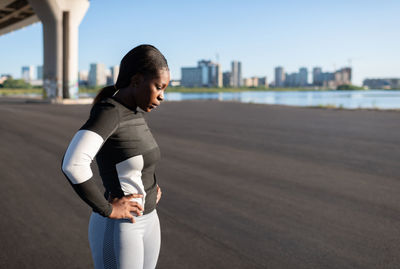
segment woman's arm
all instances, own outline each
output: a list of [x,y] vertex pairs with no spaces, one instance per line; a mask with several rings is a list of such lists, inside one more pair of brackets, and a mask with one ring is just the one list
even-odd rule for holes
[[93,174],[90,165],[97,153],[108,138],[115,132],[119,125],[119,114],[116,107],[112,103],[106,102],[99,102],[92,107],[89,119],[74,136],[67,149],[62,162],[62,171],[78,195],[96,212],[106,217],[117,219],[126,218],[134,222],[131,212],[135,212],[140,215],[144,208],[139,204],[129,200],[133,198],[143,198],[142,194],[132,194],[121,198],[108,201],[103,195],[97,187],[92,178]]
[[62,171],[76,192],[88,205],[92,207],[94,211],[106,217],[110,215],[112,211],[112,206],[105,198],[95,184],[92,178],[93,174],[90,166],[95,156],[101,147],[104,141],[100,135],[93,131],[84,129],[80,129],[74,136],[68,147],[66,152],[64,155],[62,163]]

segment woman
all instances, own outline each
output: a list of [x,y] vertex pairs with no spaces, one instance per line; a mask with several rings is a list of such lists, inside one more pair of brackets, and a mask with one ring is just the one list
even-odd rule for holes
[[[95,268],[155,268],[160,250],[160,229],[156,206],[161,196],[161,191],[156,181],[155,172],[155,165],[160,156],[159,149],[143,117],[144,112],[149,112],[156,108],[164,98],[163,94],[170,80],[169,68],[166,59],[156,48],[150,45],[140,45],[127,53],[121,61],[119,74],[115,85],[103,88],[94,100],[89,119],[77,132],[70,143],[63,158],[62,171],[78,194],[93,210],[89,224],[89,240]],[[90,164],[95,155],[105,190],[103,196],[93,181]]]

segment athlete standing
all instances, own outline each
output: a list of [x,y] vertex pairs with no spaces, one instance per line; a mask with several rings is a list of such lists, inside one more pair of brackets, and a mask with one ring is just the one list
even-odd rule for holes
[[[160,250],[160,226],[156,206],[162,194],[155,177],[155,166],[160,157],[160,151],[142,115],[155,109],[164,98],[164,91],[169,84],[170,74],[166,58],[152,45],[140,45],[127,53],[121,61],[119,75],[115,85],[103,88],[94,100],[89,119],[75,134],[64,155],[62,163],[62,171],[77,193],[93,210],[89,224],[89,240],[94,264],[96,269],[114,268],[129,269],[155,268]],[[95,156],[105,190],[104,196],[93,181],[90,165]]]

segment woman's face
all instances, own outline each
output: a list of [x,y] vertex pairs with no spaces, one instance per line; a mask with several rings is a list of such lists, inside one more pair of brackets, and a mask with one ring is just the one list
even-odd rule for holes
[[156,77],[146,78],[142,76],[134,82],[134,88],[133,95],[136,105],[146,112],[149,112],[161,104],[159,103],[164,100],[164,92],[168,85],[170,80],[170,74],[169,70],[165,69],[161,69]]

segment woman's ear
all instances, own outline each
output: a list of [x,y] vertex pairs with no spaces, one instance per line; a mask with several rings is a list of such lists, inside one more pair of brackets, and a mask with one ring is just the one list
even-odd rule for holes
[[143,75],[138,73],[136,74],[135,75],[131,77],[130,85],[131,87],[135,87],[142,83],[143,81]]

